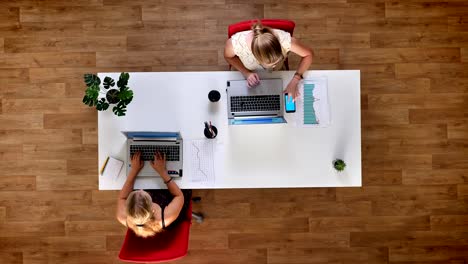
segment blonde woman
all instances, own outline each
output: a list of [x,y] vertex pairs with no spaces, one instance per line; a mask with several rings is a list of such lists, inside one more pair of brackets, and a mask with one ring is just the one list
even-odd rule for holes
[[[157,190],[151,191],[137,190],[133,191],[135,179],[141,169],[143,168],[144,164],[140,157],[141,153],[137,153],[132,156],[131,165],[131,170],[123,187],[119,194],[117,205],[117,212],[116,216],[118,221],[134,231],[136,235],[143,237],[148,237],[154,235],[173,223],[177,220],[184,206],[184,195],[177,185],[167,173],[166,166],[165,156],[160,153],[156,153],[151,165],[161,176],[169,191],[163,190]],[[192,196],[189,193],[187,197]]]
[[269,70],[280,70],[289,52],[293,52],[301,57],[301,60],[294,76],[287,86],[285,92],[293,96],[294,100],[298,97],[297,85],[302,78],[302,74],[308,69],[312,62],[312,51],[301,43],[287,32],[281,30],[264,27],[259,21],[252,26],[252,30],[240,32],[233,35],[227,40],[224,51],[224,56],[227,62],[243,74],[250,88],[259,84],[260,79],[258,75],[255,71],[264,69]]

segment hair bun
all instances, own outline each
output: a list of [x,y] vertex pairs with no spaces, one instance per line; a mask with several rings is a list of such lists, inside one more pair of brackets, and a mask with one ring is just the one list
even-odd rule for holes
[[264,28],[260,21],[258,21],[252,26],[252,30],[254,34],[254,37],[256,37],[264,33]]

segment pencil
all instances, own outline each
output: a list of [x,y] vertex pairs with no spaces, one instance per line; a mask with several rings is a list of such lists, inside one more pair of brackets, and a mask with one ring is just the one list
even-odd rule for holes
[[107,157],[102,167],[101,166],[100,174],[102,175],[105,168],[109,160],[109,157]]

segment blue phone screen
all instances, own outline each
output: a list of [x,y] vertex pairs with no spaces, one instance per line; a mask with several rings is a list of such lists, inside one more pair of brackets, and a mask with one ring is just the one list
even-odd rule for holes
[[295,112],[296,108],[295,102],[292,100],[292,96],[288,96],[288,94],[285,94],[285,106],[286,112]]

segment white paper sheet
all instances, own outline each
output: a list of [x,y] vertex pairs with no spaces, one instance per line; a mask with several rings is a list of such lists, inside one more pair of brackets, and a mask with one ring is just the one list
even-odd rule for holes
[[189,166],[189,176],[192,182],[205,183],[203,184],[211,185],[215,183],[214,160],[214,149],[216,140],[208,139],[202,139],[198,140],[192,140],[187,143],[190,155]]
[[[297,108],[294,118],[296,127],[324,127],[329,126],[331,122],[330,107],[328,97],[328,86],[326,77],[321,77],[319,78],[305,79],[300,86],[300,96],[296,102]],[[306,85],[312,85],[312,86],[305,87]]]

